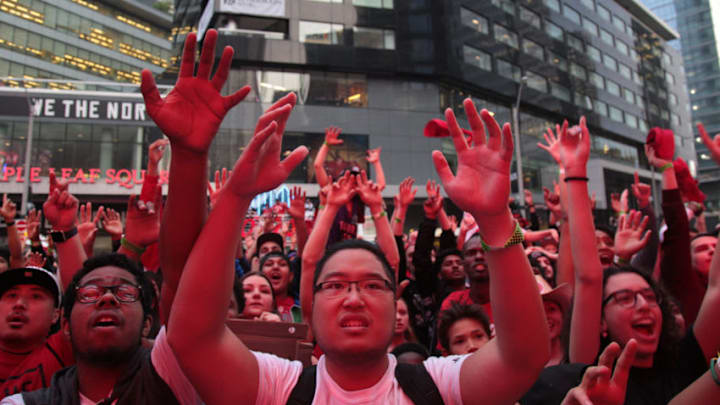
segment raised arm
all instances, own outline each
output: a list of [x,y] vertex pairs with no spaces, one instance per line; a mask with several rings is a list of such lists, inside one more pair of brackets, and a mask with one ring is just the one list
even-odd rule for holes
[[63,241],[59,240],[54,241],[57,253],[58,266],[59,270],[58,272],[62,287],[64,291],[70,283],[75,273],[81,269],[83,263],[87,258],[81,242],[77,232],[77,224],[78,200],[66,190],[61,192],[57,187],[49,195],[43,206],[43,211],[45,216],[52,228],[53,232],[58,232],[70,237]]
[[311,324],[312,312],[313,281],[316,265],[324,254],[332,224],[340,208],[349,201],[356,194],[354,178],[348,170],[338,181],[326,186],[327,195],[324,207],[320,209],[302,255],[300,287],[300,301],[304,322]]
[[156,201],[155,197],[156,191],[159,181],[159,163],[163,156],[169,141],[166,139],[162,138],[153,142],[148,149],[148,162],[140,196],[137,200],[138,207],[142,210],[147,209],[150,214],[154,214],[156,207]]
[[632,258],[631,264],[635,267],[643,270],[652,275],[657,260],[659,245],[659,238],[657,222],[655,213],[650,203],[651,189],[649,185],[640,182],[638,173],[636,171],[634,175],[635,179],[631,189],[633,194],[637,202],[638,208],[643,215],[648,217],[648,229],[650,232],[650,238],[647,245]]
[[[459,208],[472,214],[476,218],[483,241],[491,247],[486,253],[490,274],[490,291],[493,316],[495,323],[496,337],[464,361],[460,375],[460,388],[464,403],[503,404],[513,403],[533,384],[549,357],[549,336],[542,304],[534,277],[517,234],[518,229],[507,204],[510,191],[510,164],[512,159],[513,141],[509,124],[505,124],[502,130],[487,110],[478,114],[471,100],[467,98],[463,104],[472,129],[471,144],[467,143],[452,111],[448,109],[445,114],[458,157],[458,168],[454,176],[441,152],[433,151],[433,159],[438,173],[448,195]],[[483,121],[487,130],[487,141]]]
[[18,230],[14,220],[17,213],[17,209],[15,204],[12,200],[8,199],[6,194],[3,194],[2,206],[0,208],[0,213],[6,225],[7,232],[8,248],[10,252],[10,259],[9,268],[14,268],[23,267],[25,261],[22,252],[22,247]]
[[305,206],[306,194],[300,187],[296,186],[291,189],[291,202],[288,211],[294,223],[298,255],[302,256],[303,251],[308,238],[308,229],[305,220]]
[[596,357],[599,349],[602,291],[602,267],[596,247],[592,210],[588,192],[587,167],[590,150],[590,136],[583,116],[580,121],[580,127],[567,128],[567,120],[563,125],[560,135],[559,144],[560,159],[565,170],[564,181],[567,195],[569,232],[573,266],[575,273],[575,279],[569,355],[571,362],[592,363]]
[[343,129],[335,127],[330,127],[325,130],[325,141],[321,146],[317,153],[313,162],[317,182],[321,188],[326,186],[332,182],[332,180],[326,171],[324,166],[327,155],[331,146],[343,144],[343,140],[337,138]]
[[372,164],[375,170],[376,174],[376,178],[375,182],[379,187],[381,191],[385,188],[386,182],[384,173],[380,159],[381,149],[383,148],[379,147],[375,149],[371,149],[367,151],[367,161]]
[[358,193],[365,205],[369,207],[374,223],[376,231],[376,240],[378,245],[385,255],[388,262],[395,271],[395,280],[398,280],[399,253],[395,241],[385,209],[380,186],[368,179],[364,169],[357,178],[357,189]]
[[413,188],[414,182],[415,181],[412,177],[408,177],[400,183],[398,194],[394,199],[395,203],[391,223],[394,236],[403,236],[404,224],[408,208],[414,199],[418,188]]
[[233,52],[231,47],[225,47],[215,75],[209,79],[214,60],[217,31],[209,30],[205,36],[202,53],[196,75],[194,76],[196,36],[194,32],[187,35],[178,80],[175,86],[165,99],[161,99],[151,72],[143,69],[141,89],[148,113],[162,132],[169,138],[172,154],[170,169],[168,195],[160,232],[160,261],[164,276],[160,305],[160,319],[165,322],[169,313],[184,265],[207,216],[207,200],[206,196],[208,152],[211,143],[226,113],[246,96],[251,89],[247,86],[226,97],[221,96],[220,92],[227,78]]
[[301,147],[292,152],[284,161],[280,161],[282,129],[297,98],[291,93],[280,100],[260,118],[253,137],[237,163],[189,256],[178,289],[176,299],[170,314],[167,338],[185,374],[205,402],[211,404],[254,404],[257,394],[259,372],[255,358],[246,347],[225,325],[228,304],[231,296],[234,274],[233,265],[237,246],[241,238],[241,226],[248,206],[255,195],[276,188],[307,155],[307,148]]
[[[126,233],[122,240],[118,253],[124,254],[134,261],[139,262],[146,248],[152,244],[158,241],[160,230],[160,217],[162,210],[162,199],[161,190],[158,185],[155,191],[155,195],[145,201],[144,208],[140,208],[137,195],[131,195],[128,199],[126,223]],[[151,213],[148,207],[148,203],[152,203],[154,209]]]

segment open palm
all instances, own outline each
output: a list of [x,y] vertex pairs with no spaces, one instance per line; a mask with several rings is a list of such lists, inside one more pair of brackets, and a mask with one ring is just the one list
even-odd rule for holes
[[192,32],[186,39],[179,76],[175,86],[165,99],[161,99],[151,72],[143,69],[141,89],[145,102],[147,111],[164,134],[168,136],[174,146],[182,147],[195,152],[206,152],[226,113],[249,93],[250,88],[246,86],[229,96],[223,97],[220,92],[227,78],[233,53],[232,48],[226,47],[223,52],[220,63],[214,77],[210,80],[209,75],[213,65],[217,32],[209,29],[205,38],[198,68],[197,75],[193,76],[195,57],[196,36]]

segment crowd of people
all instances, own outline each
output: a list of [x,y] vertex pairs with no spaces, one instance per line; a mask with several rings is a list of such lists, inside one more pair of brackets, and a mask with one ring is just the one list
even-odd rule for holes
[[[187,36],[177,85],[163,100],[149,71],[143,71],[141,88],[147,111],[167,138],[151,144],[142,194],[129,197],[125,219],[114,210],[80,204],[65,182],[52,176],[44,209],[27,213],[29,249],[25,249],[15,225],[17,207],[5,197],[0,212],[8,231],[8,243],[0,262],[0,404],[499,404],[628,405],[643,404],[710,404],[720,392],[717,359],[720,336],[720,270],[716,232],[706,230],[700,205],[689,210],[671,158],[654,143],[646,144],[647,160],[662,176],[662,214],[654,213],[650,187],[636,179],[627,192],[612,198],[616,226],[597,223],[588,184],[590,135],[584,117],[572,127],[567,121],[548,131],[539,147],[549,153],[560,168],[554,190],[543,190],[550,226],[544,229],[530,193],[525,193],[526,212],[514,213],[510,205],[510,169],[514,138],[509,124],[499,125],[491,113],[465,100],[463,107],[471,130],[462,130],[452,109],[444,115],[458,158],[453,169],[439,150],[431,155],[441,184],[427,180],[422,223],[405,224],[406,214],[416,195],[415,178],[402,181],[389,214],[381,192],[386,186],[378,149],[367,152],[376,177],[354,167],[334,176],[324,169],[328,150],[342,143],[341,129],[330,127],[313,163],[320,190],[315,219],[306,221],[306,195],[299,187],[292,190],[290,203],[270,210],[246,230],[247,209],[256,195],[277,188],[309,154],[305,146],[281,155],[282,135],[297,99],[292,92],[278,100],[259,117],[254,134],[232,170],[216,173],[214,188],[208,181],[208,149],[226,113],[251,91],[247,86],[225,97],[219,94],[228,76],[233,50],[226,46],[212,78],[217,32],[207,31],[196,69],[196,34]],[[230,318],[309,324],[308,342],[313,343],[313,366],[250,349],[226,324]],[[172,158],[166,199],[158,185],[158,165],[169,145]],[[92,250],[99,225],[112,236],[113,253],[96,253]],[[374,241],[361,240],[357,230],[367,211],[377,233]],[[715,161],[720,164],[720,135],[711,140],[700,124],[700,132]],[[50,249],[40,244],[40,222],[43,217],[52,228]],[[447,214],[445,198],[465,213],[461,219]],[[292,221],[284,224],[272,216],[285,211]],[[629,210],[631,193],[637,209]]]

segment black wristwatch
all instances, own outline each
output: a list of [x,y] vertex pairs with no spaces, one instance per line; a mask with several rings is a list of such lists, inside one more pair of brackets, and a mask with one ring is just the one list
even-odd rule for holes
[[60,242],[64,242],[68,240],[77,234],[78,230],[76,226],[71,229],[66,231],[54,231],[50,232],[50,235],[53,241],[57,243]]

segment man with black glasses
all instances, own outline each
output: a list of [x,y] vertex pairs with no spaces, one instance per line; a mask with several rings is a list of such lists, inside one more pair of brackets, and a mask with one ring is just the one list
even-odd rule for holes
[[166,341],[164,329],[158,335],[152,350],[145,348],[142,343],[142,337],[150,328],[152,321],[152,306],[156,298],[153,287],[140,269],[123,254],[107,254],[87,260],[68,286],[63,306],[62,334],[69,339],[75,355],[76,365],[55,373],[48,388],[5,397],[1,404],[93,404],[101,402],[124,404],[178,404],[177,397],[193,398],[194,391],[183,375]]

